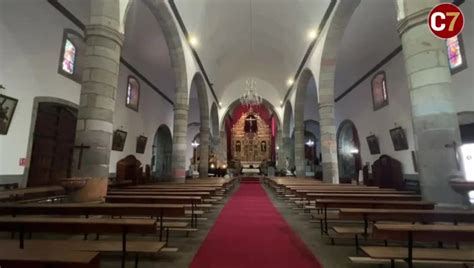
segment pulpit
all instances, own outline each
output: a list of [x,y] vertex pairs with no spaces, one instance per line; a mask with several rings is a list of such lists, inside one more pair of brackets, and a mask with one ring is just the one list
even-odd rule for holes
[[403,178],[402,165],[398,160],[394,159],[387,155],[382,155],[376,160],[372,166],[372,175],[375,185],[384,188],[394,188],[402,191],[405,187]]
[[117,162],[116,175],[116,180],[118,183],[129,180],[133,182],[133,184],[143,184],[143,176],[142,165],[140,161],[136,159],[135,155],[129,155],[122,159]]

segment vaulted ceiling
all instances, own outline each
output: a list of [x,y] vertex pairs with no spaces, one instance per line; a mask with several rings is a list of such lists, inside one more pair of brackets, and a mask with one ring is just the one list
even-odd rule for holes
[[[233,83],[238,80],[254,77],[263,82],[259,85],[257,81],[257,90],[270,90],[273,92],[259,92],[263,95],[277,95],[279,99],[283,99],[288,88],[286,81],[294,75],[311,41],[308,37],[308,32],[313,29],[317,29],[331,0],[184,0],[175,0],[177,8],[190,35],[195,36],[199,41],[199,45],[195,47],[199,55],[219,99],[230,92],[242,91],[243,83]],[[262,84],[268,85],[262,88]]]
[[[288,88],[287,79],[293,77],[311,41],[308,37],[308,32],[318,28],[331,0],[173,0],[189,34],[197,38],[199,43],[195,48],[214,88],[219,101],[224,100],[224,106],[229,105],[242,93],[246,78],[253,77],[257,79],[257,91],[275,105],[284,98]],[[343,92],[400,44],[396,30],[396,15],[395,0],[362,0],[351,19],[340,45],[336,73],[336,97]],[[174,100],[175,81],[168,50],[161,27],[151,12],[141,0],[132,0],[133,2],[126,20],[123,56],[129,62],[171,99]],[[59,0],[63,5],[82,21],[87,23],[89,15],[89,0]],[[316,93],[312,88],[307,94]]]

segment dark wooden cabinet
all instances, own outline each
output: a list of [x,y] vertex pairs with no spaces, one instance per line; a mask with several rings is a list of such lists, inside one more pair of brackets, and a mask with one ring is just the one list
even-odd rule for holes
[[375,185],[384,188],[394,188],[402,191],[405,187],[404,182],[401,162],[387,155],[382,155],[376,160],[372,166],[372,174],[373,180]]

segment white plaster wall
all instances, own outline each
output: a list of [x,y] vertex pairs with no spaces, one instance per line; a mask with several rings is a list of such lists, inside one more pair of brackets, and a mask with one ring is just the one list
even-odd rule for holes
[[[31,123],[33,101],[34,97],[52,97],[69,101],[78,105],[80,96],[81,85],[57,73],[64,28],[70,28],[82,33],[71,22],[50,5],[47,1],[27,0],[20,1],[12,0],[1,0],[0,5],[0,10],[9,12],[1,12],[0,21],[0,81],[7,89],[0,93],[20,100],[18,104],[8,135],[0,135],[0,175],[23,175],[24,167],[19,167],[19,159],[26,156]],[[128,131],[124,152],[111,151],[110,172],[115,172],[117,160],[134,153],[143,164],[150,164],[153,139],[159,125],[165,124],[173,128],[173,107],[154,91],[144,82],[139,79],[141,87],[141,92],[139,113],[125,107],[125,99],[127,78],[131,73],[125,66],[121,64],[119,76],[119,85],[116,96],[116,108],[114,120],[114,130],[123,125],[123,130]],[[143,134],[148,137],[145,154],[136,154],[136,137]],[[136,68],[141,70],[138,62]]]
[[20,1],[14,0],[1,0],[0,5],[0,83],[5,86],[7,90],[0,90],[0,93],[15,98],[19,100],[9,131],[7,135],[0,135],[0,175],[16,175],[23,174],[24,167],[19,166],[19,159],[26,156],[32,115],[33,99],[39,96],[60,98],[78,104],[81,85],[57,73],[64,27],[80,31],[71,23],[51,6],[47,1],[27,0]]
[[[143,81],[136,77],[140,83],[141,93],[140,98],[139,111],[137,112],[126,107],[125,103],[127,87],[127,80],[129,75],[133,75],[127,67],[121,64],[119,72],[118,89],[117,88],[116,98],[114,120],[114,130],[119,129],[128,132],[126,141],[123,152],[115,151],[111,151],[109,170],[112,174],[116,172],[116,162],[128,155],[133,154],[144,166],[151,163],[153,140],[157,130],[161,124],[166,124],[171,130],[173,126],[173,106],[166,101]],[[145,136],[148,138],[144,155],[136,153],[136,145],[137,137],[141,135]]]
[[[336,119],[338,127],[342,121],[348,119],[354,122],[357,129],[361,145],[361,153],[362,163],[369,162],[372,164],[382,154],[386,154],[402,162],[404,174],[415,174],[414,168],[412,163],[411,152],[415,148],[412,124],[411,107],[405,70],[403,56],[400,52],[395,58],[380,69],[386,72],[389,105],[373,112],[370,78],[366,80],[346,96],[336,103]],[[401,151],[395,151],[390,137],[389,130],[398,126],[402,127],[405,131],[407,138],[409,149]],[[366,139],[366,137],[373,134],[378,137],[381,154],[377,155],[370,155]]]

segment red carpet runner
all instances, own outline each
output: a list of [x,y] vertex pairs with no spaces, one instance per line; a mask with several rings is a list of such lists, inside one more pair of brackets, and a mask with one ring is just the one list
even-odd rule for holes
[[195,257],[190,267],[195,268],[232,268],[236,267],[243,268],[289,268],[322,267],[300,238],[295,234],[271,202],[266,193],[259,184],[251,184],[242,183],[237,191],[225,206]]

